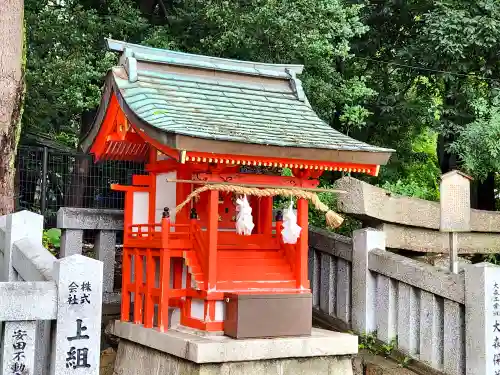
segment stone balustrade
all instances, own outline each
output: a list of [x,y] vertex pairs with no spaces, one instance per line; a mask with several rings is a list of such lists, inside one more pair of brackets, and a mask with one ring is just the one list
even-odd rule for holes
[[[309,228],[309,275],[313,296],[314,317],[344,331],[352,330],[361,335],[372,335],[413,359],[420,365],[450,375],[473,375],[494,374],[496,353],[494,346],[496,317],[500,317],[500,311],[496,312],[494,301],[495,285],[500,285],[500,268],[489,264],[464,265],[458,274],[408,258],[387,250],[392,235],[390,231],[384,232],[381,225],[377,229],[367,228],[353,232],[353,239],[322,230]],[[65,247],[81,251],[81,242],[71,242],[76,238],[80,241],[81,235],[64,235],[66,231],[96,230],[100,232],[105,231],[122,230],[121,212],[83,209],[61,209],[59,214]],[[105,277],[114,274],[114,247],[104,247],[96,240],[97,257],[104,261]]]
[[43,216],[31,212],[24,211],[0,217],[0,374],[13,374],[62,375],[74,370],[83,375],[98,375],[100,366],[103,262],[75,254],[58,260],[46,249],[42,246],[43,226]]
[[495,301],[497,291],[495,285],[500,285],[500,267],[485,263],[465,266],[462,272],[456,274],[385,250],[385,233],[371,228],[355,231],[352,239],[316,229],[310,229],[309,275],[313,294],[314,316],[343,330],[352,330],[361,335],[372,335],[429,368],[451,375],[468,375],[493,374],[498,369],[494,361],[496,353],[495,344],[495,325],[500,312]]
[[60,208],[57,215],[57,227],[62,230],[60,256],[61,258],[76,254],[82,254],[84,231],[96,231],[94,250],[97,259],[103,262],[104,266],[103,287],[104,292],[103,299],[104,303],[118,303],[120,300],[120,294],[115,292],[115,287],[114,282],[117,233],[123,232],[123,211],[119,210],[91,209],[83,208]]

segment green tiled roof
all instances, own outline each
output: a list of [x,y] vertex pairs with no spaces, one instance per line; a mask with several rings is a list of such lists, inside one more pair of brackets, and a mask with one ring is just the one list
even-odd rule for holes
[[[165,51],[166,55],[161,55],[162,50],[152,49],[150,54],[147,47],[138,46],[134,53],[134,46],[127,45],[123,56],[133,60],[113,69],[113,78],[125,102],[136,115],[152,126],[170,133],[208,139],[290,147],[301,147],[352,151],[391,152],[391,150],[372,146],[349,137],[335,130],[319,118],[310,106],[305,97],[299,81],[295,77],[295,72],[302,67],[277,65],[266,67],[265,64],[244,65],[224,59],[218,59]],[[206,69],[233,74],[269,77],[269,79],[239,80],[232,80],[222,75],[196,74],[197,69]],[[193,68],[193,74],[188,74],[181,70],[162,70],[160,64],[173,65]],[[148,65],[137,62],[153,63],[158,69],[145,69]],[[281,85],[274,84],[281,79]]]

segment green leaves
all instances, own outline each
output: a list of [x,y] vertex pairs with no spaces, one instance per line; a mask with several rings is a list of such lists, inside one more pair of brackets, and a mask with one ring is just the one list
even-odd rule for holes
[[363,103],[374,92],[365,86],[363,78],[345,76],[338,71],[336,62],[349,58],[351,39],[367,32],[367,27],[362,24],[360,16],[361,6],[348,4],[338,0],[301,0],[287,1],[265,0],[237,1],[225,2],[201,0],[186,1],[179,14],[183,15],[177,19],[177,27],[190,31],[191,35],[178,38],[187,50],[205,54],[245,60],[275,63],[299,63],[305,65],[305,71],[301,78],[310,102],[321,117],[335,127],[345,129],[352,127],[362,127],[369,112],[362,109]]
[[27,0],[25,6],[28,38],[27,79],[28,88],[23,119],[25,128],[34,128],[50,133],[64,132],[75,135],[79,133],[82,111],[96,108],[99,104],[102,84],[106,71],[116,63],[116,56],[104,50],[104,37],[111,37],[128,40],[139,40],[148,27],[147,23],[141,16],[132,0],[107,0],[104,5],[97,1],[92,5],[90,0],[84,4],[75,0],[71,0],[56,4],[52,2]]
[[53,229],[46,230],[43,234],[43,244],[47,249],[52,250],[60,248],[61,232],[61,230],[57,228],[51,228]]
[[500,108],[498,95],[492,99],[490,105],[484,98],[480,98],[472,105],[476,111],[476,117],[474,121],[468,124],[460,133],[456,140],[451,146],[451,150],[461,157],[463,161],[465,170],[470,173],[481,179],[485,178],[490,171],[500,171]]
[[106,71],[116,63],[116,56],[105,51],[103,38],[108,37],[142,43],[152,46],[238,59],[278,63],[305,63],[305,72],[301,78],[310,101],[325,121],[343,130],[361,129],[370,113],[364,106],[366,99],[375,94],[367,87],[363,78],[358,76],[345,76],[337,69],[338,60],[349,59],[351,39],[364,34],[367,30],[360,17],[362,6],[348,4],[339,0],[299,0],[287,1],[265,0],[235,1],[193,0],[169,2],[168,23],[153,23],[149,13],[146,19],[140,12],[138,2],[132,0],[82,1],[70,0],[57,5],[47,0],[42,1],[26,0],[26,11],[29,44],[28,55],[28,90],[24,120],[26,126],[52,133],[64,132],[78,134],[83,111],[96,108],[99,104],[100,92]]
[[223,57],[274,63],[298,63],[306,65],[300,78],[311,104],[320,117],[334,127],[354,137],[372,144],[395,148],[397,152],[387,167],[383,167],[379,178],[372,181],[397,193],[437,200],[436,182],[440,173],[436,151],[438,134],[446,140],[446,151],[457,155],[467,172],[479,178],[499,169],[500,123],[498,94],[500,71],[497,46],[500,39],[500,3],[495,0],[466,1],[462,0],[386,2],[368,1],[361,5],[339,0],[236,0],[232,1],[202,0],[168,1],[168,18],[157,10],[145,11],[143,2],[132,0],[71,0],[56,4],[48,1],[25,0],[28,41],[27,79],[28,88],[23,119],[25,127],[54,134],[65,144],[74,145],[78,138],[82,112],[98,107],[104,78],[109,67],[116,64],[116,55],[105,51],[103,39],[109,37],[164,48]]

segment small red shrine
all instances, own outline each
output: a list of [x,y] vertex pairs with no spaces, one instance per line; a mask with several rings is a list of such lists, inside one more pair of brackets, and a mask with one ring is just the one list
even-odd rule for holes
[[[262,191],[293,188],[297,191],[310,191],[318,186],[318,179],[325,170],[377,175],[380,165],[386,164],[393,150],[375,147],[351,138],[333,129],[319,118],[310,106],[297,75],[302,72],[303,66],[256,63],[196,55],[146,47],[107,39],[108,49],[120,53],[119,64],[108,72],[99,111],[83,143],[84,148],[95,156],[95,160],[131,160],[145,163],[145,175],[134,175],[130,186],[113,185],[113,189],[125,192],[122,302],[121,319],[164,331],[168,328],[169,311],[180,309],[180,325],[206,331],[224,331],[235,314],[241,317],[242,311],[228,313],[228,300],[237,296],[267,296],[268,300],[274,296],[310,296],[308,273],[308,201],[302,197],[297,200],[297,224],[303,229],[295,244],[284,243],[281,233],[282,217],[273,215],[273,196],[248,195],[254,226],[250,235],[238,234],[235,229],[237,192],[224,190],[227,186],[246,187]],[[288,310],[272,315],[269,302],[254,310],[255,319],[261,319],[259,312],[266,311],[265,320],[277,322],[298,319],[302,308],[284,307]],[[278,173],[282,167],[291,169],[293,176],[286,177]],[[189,199],[189,195],[204,185],[210,188]]]

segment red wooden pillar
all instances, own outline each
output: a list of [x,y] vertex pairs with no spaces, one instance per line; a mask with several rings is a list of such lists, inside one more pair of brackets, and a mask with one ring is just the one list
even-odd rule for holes
[[207,279],[207,290],[211,290],[216,288],[217,274],[217,246],[218,224],[219,213],[218,213],[219,191],[212,190],[208,192],[209,196],[208,201],[208,208],[207,233],[208,242],[207,247],[208,251],[206,264],[208,265],[206,277]]
[[252,234],[259,234],[263,232],[261,232],[260,213],[260,198],[259,198],[255,196],[247,196],[248,201],[252,210],[252,215],[254,224],[254,228],[253,229]]
[[160,331],[165,332],[168,328],[169,317],[168,319],[169,310],[170,272],[170,251],[168,246],[170,229],[170,219],[168,209],[166,209],[163,214],[161,225],[162,229],[162,247],[160,250],[160,287],[159,310],[159,317],[158,322]]
[[146,251],[146,286],[144,296],[144,328],[153,328],[154,312],[154,304],[152,292],[154,286],[155,280],[155,263],[154,258],[152,254],[152,249],[148,248]]
[[[184,201],[191,192],[191,184],[187,183],[176,183],[176,204],[178,205]],[[190,218],[189,219],[191,205],[187,204],[181,211],[176,214],[175,219],[175,224],[189,224]],[[177,170],[177,179],[184,180],[191,180],[192,174],[190,170],[185,167],[182,167]]]
[[[172,264],[173,262],[173,289],[182,289],[183,258],[174,258]],[[184,201],[188,196],[191,192],[191,184],[185,183],[176,183],[176,204],[178,205]],[[176,224],[190,224],[189,210],[190,212],[190,206],[188,203],[180,212],[176,214],[175,220]],[[177,179],[191,180],[192,175],[191,170],[184,168],[179,168],[177,171]]]
[[[133,251],[126,246],[123,247],[122,269],[122,291],[121,314],[121,321],[130,321],[130,313],[131,291],[129,286],[132,282],[131,273],[131,266]],[[124,242],[125,244],[130,231],[129,225],[130,226],[132,222],[133,198],[133,191],[126,191],[125,194],[124,227]]]
[[[181,324],[185,324],[186,319],[191,319],[191,314],[192,298],[187,295],[185,301],[182,307]],[[196,212],[195,210],[190,218],[190,237],[192,242],[195,243],[194,233],[195,229],[198,224],[198,221],[196,217]],[[186,290],[191,290],[191,273],[187,272],[186,275]]]
[[143,256],[140,249],[135,249],[134,252],[134,315],[134,324],[142,324],[143,320],[143,294],[141,290],[143,285],[144,270],[143,269]]
[[275,221],[275,231],[276,237],[277,237],[280,244],[283,245],[283,238],[281,233],[283,229],[283,214],[281,210],[279,210],[276,216]]
[[260,233],[266,234],[270,235],[272,233],[273,209],[273,197],[262,197],[260,200],[259,221],[260,223],[259,228],[260,226]]
[[123,247],[122,264],[122,290],[121,313],[121,321],[128,322],[130,319],[130,292],[129,285],[131,282],[131,253],[129,247]]
[[[149,199],[148,218],[149,224],[155,224],[156,222],[156,181],[156,173],[149,173],[149,185],[150,189],[149,194]],[[152,164],[156,163],[157,157],[157,151],[154,147],[150,147],[148,154],[148,163]],[[152,229],[155,230],[155,228]]]
[[295,255],[295,272],[297,284],[297,288],[303,287],[304,288],[308,288],[308,224],[308,201],[302,198],[297,200],[297,223],[302,229],[301,234],[297,241]]

